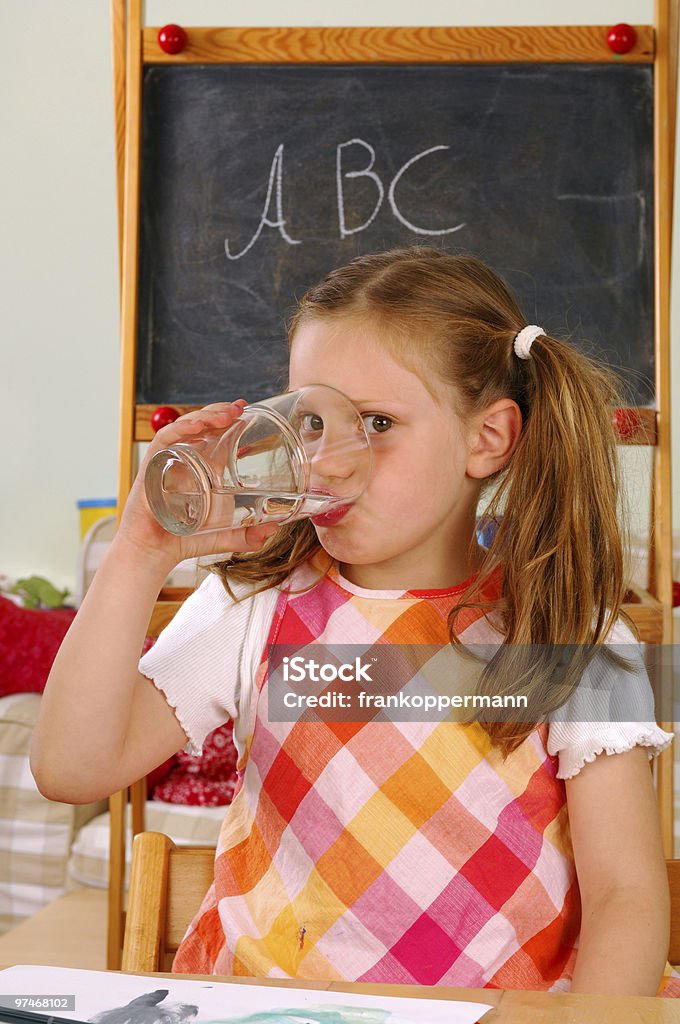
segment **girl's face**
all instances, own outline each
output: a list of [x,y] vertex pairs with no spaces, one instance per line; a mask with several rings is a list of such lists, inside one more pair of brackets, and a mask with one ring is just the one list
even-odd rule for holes
[[480,481],[465,475],[469,456],[461,426],[442,387],[439,401],[429,392],[419,377],[393,359],[373,328],[349,319],[331,322],[310,320],[300,326],[294,337],[290,359],[290,389],[297,389],[314,383],[332,386],[348,395],[362,414],[372,445],[373,471],[368,487],[343,518],[331,525],[315,525],[320,543],[331,556],[338,560],[347,579],[367,589],[420,589],[449,587],[465,580],[480,566],[481,556],[471,563],[467,550],[474,531]]

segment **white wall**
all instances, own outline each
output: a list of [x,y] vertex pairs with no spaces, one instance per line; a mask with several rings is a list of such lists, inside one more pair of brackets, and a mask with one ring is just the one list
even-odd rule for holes
[[[3,51],[0,63],[0,121],[3,141],[0,168],[0,393],[2,405],[2,468],[0,472],[0,573],[13,576],[37,572],[73,589],[78,545],[77,498],[107,497],[116,493],[118,410],[118,283],[109,0],[0,0]],[[615,5],[602,0],[574,0],[568,7],[554,0],[488,0],[484,5],[455,4],[441,0],[365,0],[361,3],[339,0],[323,6],[310,0],[240,5],[217,0],[148,0],[146,24],[158,25],[173,21],[188,24],[509,24],[653,22],[652,0],[623,0]],[[635,527],[646,530],[650,459],[647,451],[628,449],[624,458]],[[674,473],[674,517],[680,513],[680,473]],[[680,437],[675,429],[674,450],[680,453]],[[676,256],[676,295],[680,262]],[[680,401],[679,383],[673,401]]]

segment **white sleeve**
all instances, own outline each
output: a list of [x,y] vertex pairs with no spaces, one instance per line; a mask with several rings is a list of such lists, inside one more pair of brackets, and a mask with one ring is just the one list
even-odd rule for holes
[[[647,747],[650,760],[668,747],[673,739],[673,734],[663,731],[654,720],[654,703],[652,689],[643,661],[640,645],[623,621],[617,620],[605,642],[615,645],[622,656],[635,662],[635,671],[625,672],[599,658],[593,659],[572,697],[552,718],[549,724],[548,753],[559,756],[558,779],[570,779],[579,773],[584,764],[593,762],[600,753],[613,754],[626,752],[636,746]],[[596,713],[597,721],[587,720]]]
[[[243,687],[252,684],[251,669],[256,663],[254,651],[263,651],[279,591],[271,589],[235,602],[227,592],[220,578],[211,572],[195,592],[186,600],[150,650],[139,661],[139,671],[153,682],[164,694],[189,740],[185,750],[200,755],[204,740],[214,729],[230,718],[238,723]],[[245,584],[231,584],[235,594],[240,597],[249,590]]]

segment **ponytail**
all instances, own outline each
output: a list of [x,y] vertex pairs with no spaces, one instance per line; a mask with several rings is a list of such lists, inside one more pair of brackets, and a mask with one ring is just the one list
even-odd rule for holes
[[[539,334],[533,341],[528,359],[517,360],[519,373],[524,375],[523,406],[527,411],[522,433],[486,513],[499,527],[480,573],[480,583],[501,563],[503,568],[501,598],[493,607],[502,614],[504,643],[483,674],[479,692],[525,694],[539,721],[563,705],[573,692],[594,653],[590,646],[602,643],[621,612],[625,589],[622,527],[619,512],[620,479],[616,437],[611,417],[611,408],[621,403],[621,388],[613,371],[558,339]],[[536,727],[536,721],[522,723],[500,722],[484,724],[492,742],[509,754]],[[477,582],[449,617],[453,643],[460,643],[454,624],[464,607],[483,607],[472,601]],[[564,645],[575,645],[566,673],[558,670]],[[619,667],[629,668],[628,662],[609,648],[603,653]]]

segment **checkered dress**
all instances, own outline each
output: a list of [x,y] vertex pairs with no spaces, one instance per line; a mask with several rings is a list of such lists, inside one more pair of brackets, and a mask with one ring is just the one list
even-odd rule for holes
[[[392,983],[556,990],[568,990],[578,947],[580,901],[567,818],[564,782],[557,778],[557,758],[547,753],[547,726],[537,730],[504,761],[480,726],[432,722],[269,721],[266,647],[254,693],[254,729],[239,767],[243,780],[224,821],[216,856],[214,881],[176,956],[172,969],[179,972]],[[449,591],[367,592],[346,583],[333,570],[309,592],[280,595],[267,644],[351,643],[447,644],[447,616],[469,581]],[[458,624],[462,635],[482,614],[466,609]],[[485,596],[498,597],[499,575],[488,581]]]

